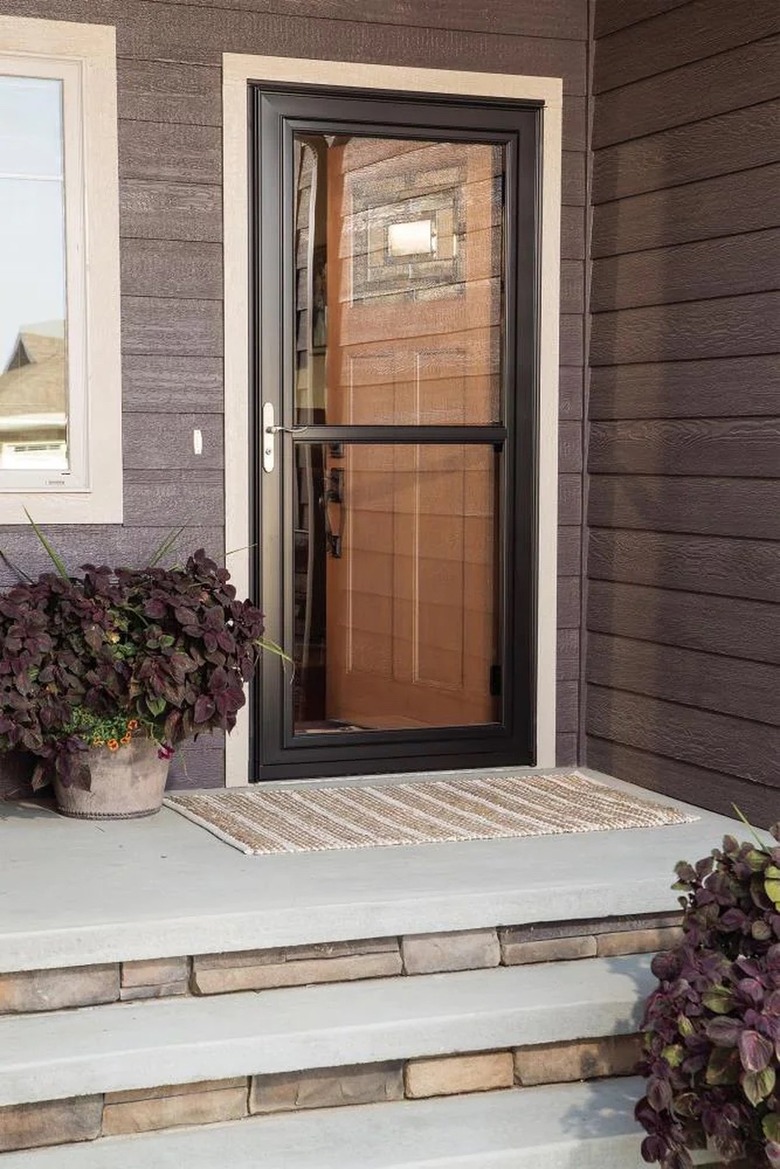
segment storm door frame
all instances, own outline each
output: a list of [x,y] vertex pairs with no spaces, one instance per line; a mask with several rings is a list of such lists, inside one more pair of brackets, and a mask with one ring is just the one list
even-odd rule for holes
[[[536,421],[537,470],[531,522],[536,542],[536,574],[532,591],[534,641],[530,740],[537,770],[555,764],[555,718],[558,360],[562,84],[560,79],[408,68],[393,66],[224,54],[225,333],[226,541],[233,578],[240,593],[251,590],[251,545],[250,486],[252,482],[250,436],[254,424],[250,417],[250,263],[249,230],[252,189],[249,167],[251,137],[251,91],[254,84],[280,85],[287,89],[299,83],[325,88],[365,90],[375,97],[427,99],[498,99],[498,104],[521,103],[539,105],[539,165],[536,346],[538,411]],[[241,712],[236,730],[227,743],[227,786],[241,786],[257,777],[250,753],[250,705]],[[466,761],[460,750],[450,764],[462,767]],[[345,775],[344,761],[339,761],[333,773]],[[447,766],[446,756],[439,754],[435,765]],[[310,766],[293,774],[313,774]],[[375,771],[392,769],[388,765],[372,767]],[[467,763],[479,763],[476,754]]]

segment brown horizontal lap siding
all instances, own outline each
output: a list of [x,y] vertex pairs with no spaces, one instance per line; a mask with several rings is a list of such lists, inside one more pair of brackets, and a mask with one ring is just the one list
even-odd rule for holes
[[[481,0],[434,0],[421,6],[403,0],[211,0],[0,0],[0,13],[117,26],[124,433],[125,437],[125,524],[123,528],[59,528],[53,534],[75,564],[87,559],[138,559],[157,543],[166,526],[188,524],[180,547],[203,543],[218,555],[223,550],[224,460],[221,438],[223,403],[222,53],[227,52],[561,77],[564,85],[562,259],[561,498],[559,624],[562,638],[559,761],[572,764],[577,755],[579,654],[585,303],[588,0],[496,0],[488,13]],[[173,772],[177,785],[222,783],[222,742],[198,742]],[[13,528],[3,542],[25,565],[44,566],[26,531]],[[203,432],[203,456],[194,455],[192,429]]]
[[667,646],[685,648],[780,666],[780,608],[774,603],[674,589],[592,578],[589,582],[587,619],[589,631],[647,641],[658,647]]
[[780,815],[778,666],[780,662],[780,320],[776,134],[780,108],[775,99],[780,10],[774,2],[736,5],[726,0],[693,0],[680,4],[652,0],[596,0],[591,324],[588,449],[588,578],[585,655],[587,760],[591,765],[664,793],[729,813],[733,802],[764,825]]
[[[586,742],[589,765],[611,775],[630,776],[635,783],[650,790],[708,808],[734,819],[736,807],[755,825],[768,827],[777,821],[780,798],[776,787],[753,782],[749,783],[720,771],[694,766],[673,758],[589,735]],[[674,874],[670,871],[670,884]]]
[[780,28],[780,14],[775,0],[751,0],[747,3],[736,3],[732,0],[692,0],[687,4],[668,10],[643,23],[600,38],[596,41],[594,89],[596,94],[626,86],[639,79],[665,73],[679,66],[733,50],[778,32]]
[[[780,540],[780,481],[775,478],[725,478],[712,476],[670,475],[661,467],[658,474],[598,474],[591,477],[588,505],[588,521],[592,528],[632,529]],[[598,452],[591,446],[591,467]],[[771,463],[771,472],[777,467]]]
[[776,162],[776,130],[780,113],[780,101],[768,101],[761,104],[667,130],[645,137],[622,142],[597,152],[594,162],[593,196],[596,204],[652,191],[663,191],[691,182],[742,171]]
[[690,0],[599,0],[595,7],[595,36],[599,39],[611,33],[648,19],[661,13],[690,2]]
[[734,205],[740,203],[740,232],[756,231],[774,226],[777,217],[776,198],[780,183],[780,163],[769,165],[624,198],[600,207],[593,226],[592,257],[624,256],[647,249],[659,248],[716,237],[727,237],[734,229]]
[[701,360],[653,361],[628,365],[605,365],[590,371],[590,418],[595,419],[665,418],[727,418],[776,414],[780,392],[780,366],[775,353],[745,357],[739,356]]

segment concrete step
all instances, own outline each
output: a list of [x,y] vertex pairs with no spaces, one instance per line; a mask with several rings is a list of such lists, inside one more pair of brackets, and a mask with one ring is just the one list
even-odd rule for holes
[[22,1104],[101,1093],[298,1070],[374,1063],[461,1052],[481,1052],[636,1032],[643,1001],[653,985],[649,955],[480,970],[243,993],[203,998],[185,998],[118,1004],[0,1019],[0,1105]]
[[[678,910],[671,884],[676,861],[706,855],[726,832],[743,832],[739,824],[703,811],[696,822],[669,827],[566,835],[256,857],[245,856],[168,809],[147,820],[104,823],[67,820],[51,812],[10,806],[3,810],[3,895],[0,899],[0,972],[39,970],[203,954],[516,925],[658,914]],[[644,798],[663,798],[608,778],[606,782]]]
[[228,1124],[101,1140],[92,1143],[0,1155],[2,1169],[159,1169],[275,1169],[644,1169],[640,1151],[641,1133],[632,1116],[634,1104],[643,1092],[641,1080],[624,1079],[398,1103],[373,1105],[274,1116]]

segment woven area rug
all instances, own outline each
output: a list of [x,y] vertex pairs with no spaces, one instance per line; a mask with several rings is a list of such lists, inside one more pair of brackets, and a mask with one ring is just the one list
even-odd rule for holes
[[691,822],[698,818],[674,808],[647,801],[572,772],[530,775],[414,781],[371,786],[363,785],[244,789],[171,794],[164,804],[248,855],[259,855],[573,833],[615,829],[645,828]]

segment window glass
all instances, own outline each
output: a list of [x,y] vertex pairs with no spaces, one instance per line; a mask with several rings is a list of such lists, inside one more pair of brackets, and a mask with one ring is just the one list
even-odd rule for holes
[[64,470],[68,468],[68,420],[65,204],[65,181],[63,159],[63,87],[61,79],[0,75],[0,470]]

